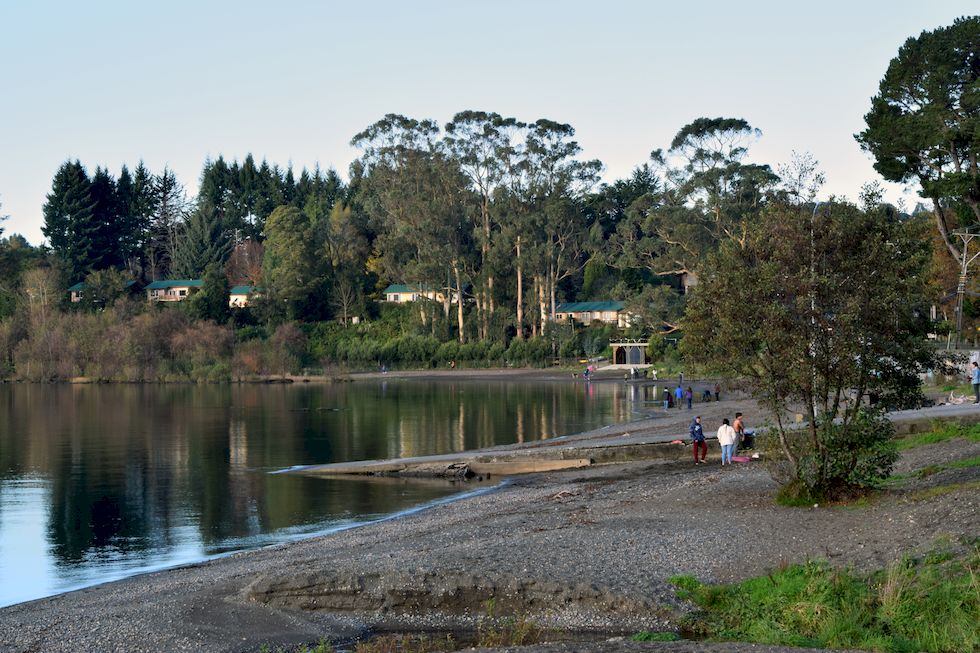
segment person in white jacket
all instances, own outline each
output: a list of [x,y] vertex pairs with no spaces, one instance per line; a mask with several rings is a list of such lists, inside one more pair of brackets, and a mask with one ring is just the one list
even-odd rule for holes
[[718,441],[721,446],[722,454],[722,465],[728,464],[732,464],[732,454],[736,437],[735,429],[730,425],[729,419],[725,418],[722,425],[718,428],[717,435]]

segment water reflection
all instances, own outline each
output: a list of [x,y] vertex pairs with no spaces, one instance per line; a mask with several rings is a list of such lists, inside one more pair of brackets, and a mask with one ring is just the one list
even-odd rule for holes
[[0,386],[0,606],[149,569],[193,561],[214,554],[271,543],[384,515],[461,491],[451,484],[337,481],[266,473],[293,465],[438,453],[553,437],[631,417],[626,384],[404,382],[315,386]]

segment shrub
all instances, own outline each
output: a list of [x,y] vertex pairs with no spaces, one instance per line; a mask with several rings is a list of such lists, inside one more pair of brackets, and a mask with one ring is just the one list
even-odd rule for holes
[[860,409],[849,424],[823,419],[817,426],[817,446],[815,447],[802,435],[794,438],[797,449],[805,445],[798,458],[798,480],[809,489],[811,495],[835,498],[851,490],[876,487],[890,475],[892,468],[898,457],[893,424],[879,411]]

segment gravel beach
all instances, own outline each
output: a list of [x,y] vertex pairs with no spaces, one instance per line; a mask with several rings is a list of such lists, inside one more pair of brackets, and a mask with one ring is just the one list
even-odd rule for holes
[[[666,579],[675,574],[692,574],[707,582],[733,581],[760,574],[782,563],[818,558],[864,570],[876,569],[904,554],[927,550],[939,536],[975,536],[980,530],[980,512],[975,490],[962,489],[923,499],[916,491],[936,484],[978,480],[978,467],[949,470],[910,482],[861,507],[781,508],[771,502],[775,487],[761,463],[721,467],[712,451],[713,464],[695,466],[692,462],[629,463],[513,478],[487,493],[433,507],[404,517],[309,540],[234,555],[202,564],[144,575],[0,610],[0,649],[7,651],[258,651],[262,644],[277,646],[359,636],[369,631],[464,630],[474,627],[492,597],[497,614],[526,614],[544,627],[585,634],[591,641],[523,648],[540,653],[567,651],[789,651],[793,649],[742,644],[636,643],[610,637],[643,630],[670,629],[690,607],[679,601]],[[980,454],[980,444],[954,441],[915,449],[903,455],[899,471]]]

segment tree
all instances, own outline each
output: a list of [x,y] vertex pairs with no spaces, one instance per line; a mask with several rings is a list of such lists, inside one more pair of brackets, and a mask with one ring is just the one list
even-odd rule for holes
[[214,206],[206,202],[200,202],[179,234],[172,264],[172,274],[180,278],[193,279],[200,277],[208,265],[215,264],[222,268],[230,255],[232,248],[231,239],[225,231],[219,214]]
[[96,231],[93,222],[94,203],[91,196],[91,182],[79,160],[64,162],[55,174],[51,191],[48,195],[43,209],[44,221],[42,231],[56,255],[64,261],[71,279],[81,279],[92,267],[92,258],[95,245]]
[[[726,375],[748,379],[760,401],[770,409],[789,474],[816,495],[833,495],[878,482],[887,476],[896,457],[886,422],[869,417],[866,402],[873,397],[881,407],[907,406],[920,400],[918,375],[933,363],[924,336],[928,328],[925,295],[927,243],[914,223],[903,222],[881,206],[869,206],[865,211],[840,201],[821,206],[819,211],[782,205],[768,208],[746,231],[744,242],[724,241],[717,253],[709,256],[685,314],[682,349],[689,360]],[[807,422],[805,430],[788,428],[785,418],[791,406],[802,405]]]
[[82,293],[81,306],[92,311],[103,310],[112,306],[115,301],[126,294],[127,287],[129,280],[123,272],[113,268],[102,270],[97,270],[89,273],[85,278],[85,286]]
[[120,255],[120,244],[122,237],[120,230],[124,225],[120,221],[119,201],[116,181],[106,169],[97,167],[91,181],[90,193],[93,204],[92,211],[92,250],[90,255],[89,268],[96,270],[119,266],[124,262]]
[[187,200],[183,186],[178,182],[174,173],[168,168],[164,168],[163,172],[153,180],[153,212],[150,218],[147,254],[148,271],[150,279],[155,280],[162,278],[169,274],[177,248],[177,243],[180,227],[184,222],[187,211]]
[[[443,288],[443,309],[448,320],[453,289],[451,284],[443,283],[450,271],[455,279],[455,292],[461,296],[466,258],[470,255],[468,243],[471,239],[465,228],[467,182],[458,165],[438,144],[439,126],[432,120],[420,121],[390,113],[353,138],[352,145],[364,151],[358,165],[366,173],[360,195],[368,214],[372,216],[378,231],[374,249],[388,278],[407,281],[423,288]],[[465,341],[464,313],[461,300],[457,305],[457,328],[460,341]],[[425,302],[419,308],[425,324]]]
[[492,207],[492,200],[497,191],[505,182],[509,162],[513,157],[515,146],[514,139],[526,126],[512,118],[504,118],[498,114],[478,111],[464,111],[456,114],[446,126],[444,143],[451,157],[457,162],[478,198],[474,204],[477,208],[477,215],[473,225],[480,251],[476,305],[480,318],[481,337],[485,339],[489,328],[489,319],[495,310],[494,277],[491,254],[498,229]]
[[282,307],[288,318],[293,319],[299,316],[299,308],[308,296],[314,280],[314,251],[309,222],[303,212],[292,206],[280,206],[273,211],[266,222],[266,235],[263,268],[263,279],[268,299],[276,308],[274,312],[279,313],[278,307]]
[[937,229],[953,259],[960,259],[960,250],[950,237],[951,229],[980,222],[980,131],[977,127],[980,116],[980,16],[957,19],[953,24],[909,38],[890,62],[865,120],[868,128],[855,136],[862,148],[874,156],[876,170],[887,180],[904,183],[918,182],[923,195],[931,200]]
[[230,317],[229,299],[229,285],[221,264],[217,262],[210,262],[204,269],[202,289],[189,299],[193,312],[201,319],[211,320],[220,324],[226,321]]

